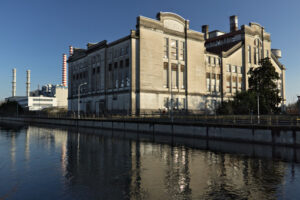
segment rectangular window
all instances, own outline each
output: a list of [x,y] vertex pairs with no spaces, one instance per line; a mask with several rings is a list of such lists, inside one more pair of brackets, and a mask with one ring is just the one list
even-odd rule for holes
[[181,40],[180,45],[180,60],[184,60],[185,58],[185,42],[182,42]]
[[126,56],[129,52],[129,46],[126,46],[125,50],[125,54]]
[[124,78],[125,73],[124,72],[125,70],[123,66],[123,61],[120,61],[120,65],[119,74],[120,75],[119,79],[120,87],[123,88],[124,86],[124,80],[125,76]]
[[248,46],[248,63],[251,63],[251,46]]
[[231,76],[227,76],[226,79],[226,92],[231,93]]
[[181,102],[182,106],[181,104],[182,109],[186,109],[186,99],[184,98],[182,98],[182,104]]
[[269,59],[269,50],[266,50],[266,55]]
[[168,58],[169,50],[169,39],[168,38],[164,38],[164,58]]
[[118,88],[118,64],[119,63],[115,62],[114,66],[114,70],[113,79],[114,77],[113,82],[113,86],[114,88]]
[[237,89],[237,81],[235,76],[233,76],[232,79],[232,92],[235,93],[236,93]]
[[242,77],[239,77],[238,80],[238,90],[241,91],[242,89]]
[[180,75],[181,73],[180,77],[181,83],[182,83],[181,88],[184,89],[186,84],[185,69],[185,67],[186,66],[182,65],[180,67]]
[[110,88],[112,88],[113,76],[112,64],[109,64],[108,73],[108,78],[109,76],[108,81],[108,88],[112,89]]
[[259,64],[259,48],[254,48],[255,53],[254,64]]
[[213,65],[216,65],[216,57],[214,57],[213,60]]
[[129,67],[129,59],[126,59],[125,62],[125,66],[128,67]]
[[168,88],[168,85],[169,80],[168,76],[169,78],[168,71],[168,63],[166,62],[164,62],[163,69],[163,79],[164,87],[167,88]]
[[208,93],[210,90],[211,92],[210,83],[210,73],[206,73],[206,83]]
[[175,103],[174,107],[175,109],[179,109],[179,100],[180,99],[176,98],[174,103]]
[[171,59],[176,60],[178,60],[178,40],[176,40],[172,39],[171,42]]
[[212,57],[208,56],[208,64],[211,64],[211,58]]
[[216,74],[212,74],[211,83],[211,90],[215,92],[216,90]]
[[168,97],[164,97],[164,107],[168,109],[169,107],[169,98]]
[[220,74],[217,74],[216,79],[216,92],[220,92]]
[[236,67],[238,66],[232,66],[232,72],[235,73],[236,73]]
[[171,69],[172,77],[172,81],[171,79],[172,83],[171,84],[172,88],[173,88],[177,89],[178,87],[178,66],[177,64],[173,64],[171,65],[172,71]]
[[226,70],[227,72],[231,72],[231,68],[230,64],[227,64],[226,66]]

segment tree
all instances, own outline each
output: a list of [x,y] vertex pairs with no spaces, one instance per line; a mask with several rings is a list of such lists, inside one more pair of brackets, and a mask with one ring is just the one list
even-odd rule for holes
[[19,102],[13,101],[9,101],[2,103],[0,106],[0,113],[6,114],[10,114],[23,113],[24,110],[22,108],[18,103]]
[[227,102],[223,102],[217,110],[218,114],[242,114],[257,113],[257,98],[259,97],[260,110],[260,114],[270,114],[279,112],[279,105],[282,99],[279,95],[279,91],[275,82],[279,80],[279,76],[271,62],[269,58],[266,58],[261,60],[259,67],[250,69],[249,74],[250,76],[248,81],[249,85],[248,91],[239,92],[234,96],[233,100]]
[[[249,72],[250,77],[249,78],[249,90],[247,91],[251,92],[256,95],[256,99],[259,95],[260,110],[260,114],[270,114],[279,112],[279,105],[282,100],[282,99],[279,95],[279,91],[277,87],[276,81],[278,81],[280,77],[279,76],[271,62],[269,58],[265,58],[261,60],[260,65],[262,66],[255,68],[251,68]],[[256,109],[257,111],[257,106]]]

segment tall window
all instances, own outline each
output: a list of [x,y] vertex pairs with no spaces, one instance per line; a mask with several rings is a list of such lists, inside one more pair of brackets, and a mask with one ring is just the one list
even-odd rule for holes
[[248,62],[251,63],[251,46],[248,46]]
[[241,91],[242,89],[242,77],[239,77],[238,80],[238,90]]
[[119,87],[122,87],[120,88],[124,87],[124,74],[123,76],[124,72],[123,65],[123,61],[120,61],[119,70],[119,79],[118,77],[119,83]]
[[227,72],[231,72],[231,68],[230,64],[227,64],[226,66],[226,70]]
[[129,59],[126,59],[125,62],[125,82],[127,87],[130,86],[129,71]]
[[118,88],[118,64],[119,63],[115,62],[114,67],[114,78],[113,85],[114,83],[113,87],[115,88]]
[[226,92],[231,93],[231,76],[227,76],[226,79]]
[[254,64],[258,64],[259,60],[259,48],[254,48]]
[[168,58],[169,50],[169,39],[168,38],[164,38],[164,58]]
[[108,81],[108,88],[112,88],[113,76],[112,68],[112,64],[109,64],[108,75],[109,76]]
[[266,50],[266,57],[269,57],[269,50]]
[[186,84],[185,70],[185,66],[183,65],[181,65],[180,70],[180,78],[182,82],[181,88],[184,89]]
[[236,73],[236,67],[238,66],[232,66],[232,68],[231,68],[233,73]]
[[169,107],[169,98],[168,97],[164,97],[164,107],[168,109]]
[[172,77],[172,81],[171,79],[172,83],[171,84],[172,88],[178,88],[178,66],[177,64],[173,64],[171,65],[172,71],[171,69]]
[[216,92],[220,92],[220,74],[217,74],[216,79]]
[[169,83],[168,76],[168,63],[166,62],[164,62],[163,69],[163,79],[164,87],[167,88],[168,88],[168,81]]
[[210,84],[210,73],[206,73],[206,81],[207,91],[211,91]]
[[237,87],[237,81],[235,76],[233,76],[232,79],[232,84],[233,82],[232,88],[232,92],[235,93],[236,93]]
[[178,40],[176,40],[172,39],[171,42],[171,59],[178,60]]
[[184,60],[185,58],[185,42],[180,42],[180,60]]
[[211,83],[211,90],[215,92],[216,90],[216,74],[212,74]]
[[182,109],[186,109],[186,99],[184,98],[182,98],[182,104],[181,102],[182,106],[181,104]]

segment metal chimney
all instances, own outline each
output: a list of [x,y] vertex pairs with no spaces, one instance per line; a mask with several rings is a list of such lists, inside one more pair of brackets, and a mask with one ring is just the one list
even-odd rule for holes
[[16,69],[15,67],[12,71],[12,97],[15,97],[16,95]]
[[27,69],[27,74],[26,89],[26,96],[29,97],[30,95],[30,72],[32,71],[28,70]]
[[66,70],[67,72],[67,64],[66,66],[67,59],[67,55],[65,54],[63,54],[63,59],[62,74],[62,85],[66,87],[67,85],[66,75],[67,77],[66,73],[67,74]]
[[69,57],[73,55],[73,46],[70,45],[69,48]]

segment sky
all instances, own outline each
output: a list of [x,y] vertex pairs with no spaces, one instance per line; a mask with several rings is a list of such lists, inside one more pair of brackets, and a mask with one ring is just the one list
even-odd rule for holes
[[62,54],[67,53],[69,45],[85,49],[88,42],[98,42],[104,40],[110,42],[125,36],[129,34],[131,29],[135,29],[136,17],[141,15],[152,18],[160,11],[177,13],[183,17],[190,20],[190,28],[201,32],[201,25],[208,24],[210,30],[229,31],[229,16],[238,14],[239,26],[252,22],[256,22],[264,26],[266,31],[271,33],[272,48],[282,49],[282,57],[279,61],[286,66],[286,95],[288,103],[295,102],[300,94],[299,82],[300,74],[300,11],[300,0],[290,0],[286,1],[278,0],[192,0],[179,1],[175,0],[109,0],[103,1],[97,0],[0,0],[0,101],[11,95],[12,68],[17,68],[17,96],[23,96],[26,92],[26,70],[31,69],[31,90],[37,89],[39,85],[52,84],[61,84]]

